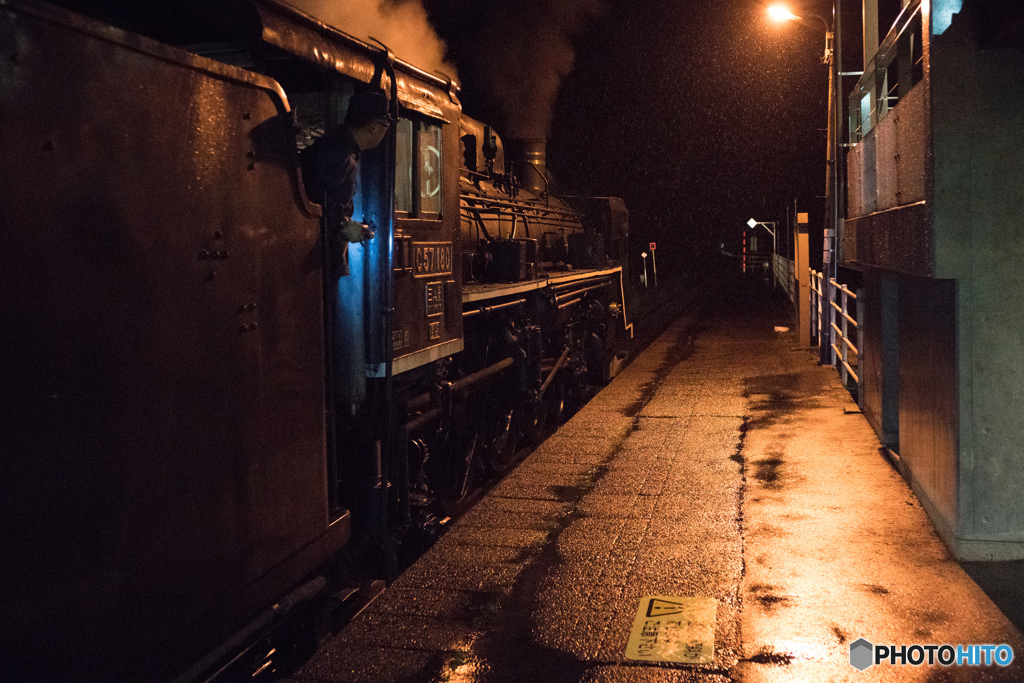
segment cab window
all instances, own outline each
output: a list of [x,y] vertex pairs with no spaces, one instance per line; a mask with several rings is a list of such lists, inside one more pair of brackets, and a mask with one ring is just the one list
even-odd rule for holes
[[412,171],[414,158],[413,151],[413,122],[406,118],[400,118],[396,127],[397,138],[395,192],[395,212],[410,214],[414,213]]
[[396,175],[395,182],[395,210],[411,218],[439,220],[442,207],[442,130],[440,125],[425,121],[401,117],[397,125]]

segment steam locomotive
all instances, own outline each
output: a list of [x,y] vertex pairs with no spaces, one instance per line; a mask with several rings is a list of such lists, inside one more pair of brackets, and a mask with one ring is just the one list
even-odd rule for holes
[[[2,0],[0,7],[0,351],[2,485],[0,675],[5,680],[193,680],[209,676],[276,628],[284,614],[312,603],[343,609],[366,599],[512,463],[521,444],[539,439],[584,400],[587,388],[615,376],[631,331],[622,290],[629,216],[615,198],[559,198],[549,191],[542,142],[525,140],[505,146],[491,127],[462,115],[458,86],[292,9],[278,0],[177,0],[155,4],[96,0]],[[341,122],[353,90],[369,85],[387,92],[397,122],[382,146],[362,156],[355,218],[377,225],[375,238],[349,247],[349,275],[334,279],[322,238],[322,211],[304,192],[298,152],[326,129]],[[264,651],[253,669],[274,665]]]

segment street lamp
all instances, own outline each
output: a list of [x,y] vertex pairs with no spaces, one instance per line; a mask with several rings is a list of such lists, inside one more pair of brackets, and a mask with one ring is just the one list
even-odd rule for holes
[[775,221],[758,221],[751,217],[746,224],[753,230],[755,227],[760,226],[767,230],[773,236],[773,253],[772,266],[771,266],[773,281],[777,280],[775,273],[777,250],[776,233],[776,227],[777,225]]
[[[836,276],[838,250],[837,246],[841,225],[842,188],[841,183],[840,155],[841,145],[840,136],[842,116],[841,74],[841,0],[834,0],[832,26],[823,18],[814,14],[806,15],[822,22],[826,35],[826,43],[822,63],[829,65],[829,114],[828,179],[826,194],[830,201],[828,227],[824,229],[823,244],[823,268],[829,301],[834,301],[835,293],[830,283]],[[798,21],[803,23],[803,17],[796,16],[783,5],[776,4],[768,8],[769,17],[776,21]],[[828,347],[823,334],[819,341],[821,363],[826,361]]]
[[773,237],[773,256],[777,254],[776,239],[776,226],[778,224],[774,221],[758,221],[753,218],[748,220],[747,225],[752,229],[759,225],[765,228]]
[[801,18],[792,13],[788,8],[783,5],[776,4],[771,6],[767,9],[770,18],[778,22],[790,20],[796,20]]
[[824,28],[826,39],[824,55],[821,59],[823,64],[830,65],[832,61],[832,54],[833,32],[827,21],[822,17],[815,13],[807,13],[806,17],[794,15],[785,5],[779,4],[768,6],[767,11],[770,18],[777,23],[781,23],[787,21],[795,21],[806,26],[805,18],[812,18],[821,22]]

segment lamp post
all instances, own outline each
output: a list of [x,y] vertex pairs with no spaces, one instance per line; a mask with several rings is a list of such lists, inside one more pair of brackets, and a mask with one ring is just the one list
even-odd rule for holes
[[773,238],[773,248],[772,271],[773,280],[776,280],[775,271],[775,264],[777,253],[777,244],[776,229],[777,223],[774,221],[758,221],[753,218],[748,220],[747,225],[753,230],[755,227],[760,226],[767,230]]
[[[826,195],[829,199],[828,218],[823,237],[823,269],[829,302],[834,301],[835,293],[829,281],[835,278],[838,258],[838,240],[840,236],[842,218],[841,145],[840,136],[842,116],[841,59],[841,0],[834,0],[832,26],[820,15],[808,13],[807,17],[819,20],[825,28],[826,40],[822,63],[829,66],[829,109]],[[775,21],[797,21],[804,24],[804,17],[796,16],[783,5],[774,5],[768,8],[768,14]],[[829,346],[823,333],[819,341],[820,362],[827,363]]]
[[773,237],[773,258],[777,253],[777,249],[776,230],[777,222],[773,221],[758,221],[752,218],[746,223],[752,229],[759,225],[765,228]]

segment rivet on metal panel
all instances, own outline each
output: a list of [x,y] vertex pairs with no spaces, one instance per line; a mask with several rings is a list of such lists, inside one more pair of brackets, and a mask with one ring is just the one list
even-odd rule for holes
[[229,252],[225,250],[226,251],[220,251],[216,253],[216,257],[219,259],[224,260],[228,259],[229,256]]
[[206,279],[207,281],[211,281],[217,277],[217,271],[211,271],[207,274]]
[[253,322],[253,323],[248,324],[247,327],[250,331],[255,330],[258,328],[258,323]]
[[214,239],[218,239],[218,240],[223,238],[223,234],[222,230],[219,229],[214,232],[213,237]]
[[250,117],[252,116],[250,112],[244,112],[242,116],[242,118],[247,120],[252,118]]
[[239,334],[244,334],[247,330],[247,326],[243,324],[244,325],[240,325],[238,330]]
[[256,306],[255,302],[250,302],[246,307],[247,312],[252,312],[256,310],[257,306]]
[[236,309],[236,313],[239,314],[243,314],[247,312],[247,308],[245,304],[241,305]]
[[206,260],[210,259],[213,255],[209,250],[204,249],[200,251],[198,256],[199,260]]

